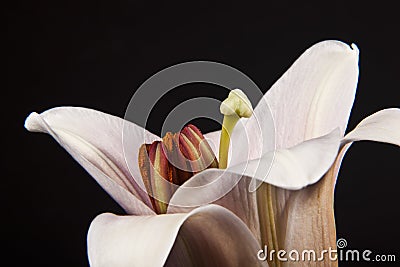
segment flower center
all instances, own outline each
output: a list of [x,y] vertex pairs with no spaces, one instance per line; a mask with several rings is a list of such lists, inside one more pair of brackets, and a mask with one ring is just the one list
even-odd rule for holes
[[220,139],[219,156],[219,164],[210,146],[198,128],[193,125],[187,125],[178,133],[173,134],[169,132],[162,138],[162,141],[156,141],[151,144],[143,144],[140,148],[138,161],[142,179],[154,209],[159,214],[166,213],[169,201],[177,188],[189,179],[195,174],[208,168],[219,168],[223,169],[227,168],[228,162],[228,155],[230,143],[230,137],[237,122],[242,117],[249,118],[252,114],[253,110],[250,102],[246,95],[239,89],[235,89],[230,92],[227,98],[221,103],[220,110],[224,116]]
[[166,213],[169,201],[176,189],[176,185],[181,185],[195,174],[207,168],[218,168],[218,163],[214,154],[210,146],[198,128],[193,125],[187,125],[178,133],[173,134],[169,132],[163,137],[162,141],[156,141],[151,144],[144,144],[140,147],[139,154],[139,167],[145,187],[150,198],[154,210],[159,214]]

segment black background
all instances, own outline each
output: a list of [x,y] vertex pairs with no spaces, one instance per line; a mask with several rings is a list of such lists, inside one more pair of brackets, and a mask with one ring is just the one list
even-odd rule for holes
[[[247,73],[265,92],[304,50],[318,41],[326,39],[338,39],[349,43],[355,42],[360,50],[360,77],[357,95],[349,124],[349,130],[366,116],[383,108],[399,106],[399,24],[396,9],[382,2],[374,5],[332,2],[317,5],[303,2],[294,5],[290,3],[256,5],[251,3],[233,4],[221,4],[200,2],[172,6],[168,3],[148,5],[140,5],[131,1],[110,1],[75,3],[68,1],[14,1],[6,7],[7,26],[4,52],[7,58],[7,87],[2,90],[2,170],[7,171],[3,175],[1,195],[3,205],[1,233],[2,242],[7,248],[2,258],[9,262],[6,266],[87,266],[86,245],[86,233],[91,221],[96,215],[107,211],[122,214],[122,210],[71,157],[47,135],[28,133],[23,127],[25,117],[32,111],[40,112],[55,106],[69,105],[89,107],[122,117],[127,104],[135,89],[152,74],[173,64],[194,60],[209,60],[227,64]],[[343,163],[335,195],[335,206],[338,237],[346,238],[350,248],[369,249],[376,253],[400,255],[398,251],[399,231],[399,148],[388,145],[360,141],[350,149]],[[206,87],[200,92],[191,92],[195,95],[210,95],[221,99],[225,95]],[[162,118],[156,114],[148,127],[155,132],[160,130]],[[341,263],[341,266],[390,266],[382,263],[359,264]],[[200,122],[203,131],[216,129],[216,125]],[[159,114],[164,114],[169,104],[159,105]]]

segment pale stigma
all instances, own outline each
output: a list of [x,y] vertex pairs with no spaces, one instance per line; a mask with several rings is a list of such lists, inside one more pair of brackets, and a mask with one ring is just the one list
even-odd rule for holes
[[224,116],[220,139],[219,158],[219,168],[223,169],[227,168],[229,147],[230,143],[230,137],[236,124],[240,118],[248,118],[253,114],[253,109],[251,103],[245,94],[239,89],[233,89],[229,94],[227,98],[222,102],[220,107],[220,111]]

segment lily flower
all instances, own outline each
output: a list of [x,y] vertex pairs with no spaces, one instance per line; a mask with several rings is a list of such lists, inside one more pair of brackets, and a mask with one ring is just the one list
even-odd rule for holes
[[[345,135],[346,127],[355,95],[358,77],[358,48],[337,41],[324,41],[309,48],[267,92],[253,111],[247,98],[241,91],[233,90],[221,107],[224,118],[222,131],[208,133],[203,136],[195,126],[188,125],[180,133],[170,134],[161,139],[147,131],[145,145],[142,139],[132,142],[131,154],[135,169],[130,170],[124,158],[122,136],[123,127],[127,127],[131,137],[140,136],[144,129],[135,124],[95,110],[73,107],[62,107],[51,109],[40,114],[33,113],[26,119],[25,126],[29,131],[48,133],[78,161],[101,186],[124,208],[129,216],[119,216],[108,213],[97,216],[91,224],[88,234],[88,255],[91,266],[333,266],[338,264],[326,257],[319,261],[303,261],[285,262],[275,258],[262,261],[257,258],[257,252],[266,245],[272,250],[299,251],[313,249],[317,255],[328,248],[336,249],[336,235],[333,208],[334,187],[343,156],[354,141],[366,140],[390,143],[400,146],[400,110],[396,108],[382,110],[362,120],[357,127]],[[181,171],[168,164],[167,156],[175,158],[180,150],[189,161],[187,171]],[[209,146],[205,139],[217,145],[218,149]],[[275,136],[267,135],[275,126]],[[167,181],[180,187],[171,187],[163,181]],[[268,114],[272,114],[274,121],[272,125]],[[204,157],[198,162],[200,153]],[[221,197],[220,192],[228,192]]]

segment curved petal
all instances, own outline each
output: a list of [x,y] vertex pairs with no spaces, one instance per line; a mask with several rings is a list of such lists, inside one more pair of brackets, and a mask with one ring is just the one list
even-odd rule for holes
[[[382,142],[400,145],[400,110],[392,108],[380,111],[362,120],[360,124],[343,139],[340,151],[334,163],[329,170],[319,182],[302,190],[296,191],[289,191],[275,187],[273,193],[276,196],[286,196],[286,198],[279,199],[274,207],[278,214],[276,223],[283,226],[279,234],[281,246],[287,250],[295,249],[300,251],[313,247],[318,255],[321,251],[330,247],[336,250],[336,238],[335,221],[333,208],[334,190],[341,163],[348,149],[354,141],[366,140]],[[337,261],[333,262],[326,260],[320,263],[320,266],[337,266]],[[290,264],[296,266],[309,266],[307,262],[303,263],[297,262]],[[309,236],[313,236],[313,238],[306,238]]]
[[281,188],[296,190],[317,182],[333,163],[336,157],[340,143],[340,134],[338,128],[329,134],[321,137],[305,141],[289,149],[280,149],[266,154],[260,158],[230,167],[226,170],[228,171],[245,175]]
[[[212,171],[208,175],[200,176],[196,176],[195,179],[191,179],[184,184],[183,187],[194,188],[199,187],[198,193],[194,190],[187,191],[183,189],[178,189],[178,192],[174,194],[169,204],[167,213],[171,214],[176,213],[187,213],[201,205],[210,203],[219,205],[226,208],[232,212],[242,220],[246,224],[258,241],[260,241],[260,230],[257,207],[257,201],[255,192],[249,192],[249,188],[251,181],[251,177],[243,177],[240,175],[226,172],[221,175],[217,172]],[[203,188],[206,179],[212,186],[206,186],[205,191]],[[214,179],[216,182],[212,183]]]
[[[150,208],[151,204],[147,195],[139,186],[132,177],[130,173],[123,155],[122,140],[122,128],[125,120],[101,112],[85,108],[71,107],[59,107],[48,110],[41,114],[31,113],[25,122],[25,126],[29,131],[48,133],[80,163],[96,180],[128,213],[135,214],[155,214]],[[132,130],[132,134],[144,130],[135,124],[126,122]],[[150,139],[157,139],[157,136],[148,133]],[[132,148],[132,154],[138,153],[138,149]],[[142,144],[137,143],[138,147]]]
[[276,132],[276,148],[288,148],[306,140],[326,134],[339,127],[343,137],[355,95],[358,78],[358,56],[359,52],[355,45],[351,47],[344,43],[337,41],[325,41],[316,44],[304,52],[264,96],[262,101],[258,104],[254,111],[256,117],[263,119],[262,112],[266,111],[266,101],[271,109],[275,124]]
[[381,110],[375,113],[362,120],[352,131],[345,136],[343,142],[346,143],[356,141],[365,140],[381,142],[389,143],[394,144],[400,146],[400,109],[395,108]]
[[224,208],[214,205],[209,205],[195,210],[187,214],[173,214],[153,216],[118,216],[111,214],[102,214],[95,218],[90,227],[88,234],[88,253],[90,265],[94,267],[101,266],[163,266],[218,266],[262,266],[266,263],[257,260],[257,253],[259,246],[249,230],[237,217]]

